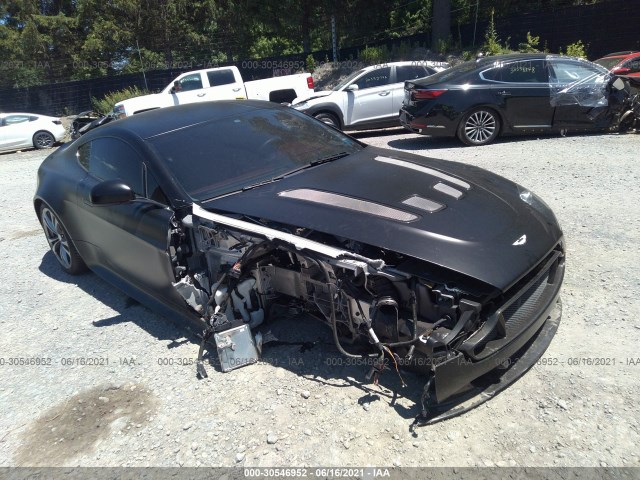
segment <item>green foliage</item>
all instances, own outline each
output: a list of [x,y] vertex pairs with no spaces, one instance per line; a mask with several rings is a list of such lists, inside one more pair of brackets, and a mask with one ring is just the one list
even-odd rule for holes
[[313,73],[317,67],[317,65],[313,55],[309,54],[305,59],[306,71],[310,73]]
[[464,61],[468,61],[472,60],[476,58],[477,52],[472,50],[464,50],[461,55],[461,59]]
[[[332,18],[335,22],[338,48],[362,45],[376,45],[382,39],[433,33],[435,0],[347,0],[339,3],[334,0],[300,0],[294,3],[275,0],[95,0],[0,0],[0,88],[26,87],[34,85],[162,69],[185,70],[252,58],[325,50],[332,49]],[[450,17],[451,25],[458,25],[458,33],[451,39],[432,43],[431,49],[441,54],[450,53],[461,41],[460,25],[475,21],[477,7],[479,21],[492,20],[485,34],[483,50],[490,54],[506,53],[509,42],[501,42],[493,17],[507,17],[547,8],[549,2],[534,0],[526,2],[459,0],[444,0],[436,3],[445,4],[444,13],[437,9],[439,19]],[[360,52],[360,59],[369,63],[379,63],[393,59],[410,59],[416,57],[416,46],[405,42],[389,51],[383,47],[369,47]],[[527,41],[517,47],[523,51],[540,50],[541,39],[528,33]],[[552,4],[558,7],[579,4],[590,4],[600,0],[552,0]],[[568,47],[573,54],[584,56],[585,46],[580,43]]]
[[[391,38],[397,38],[403,36],[429,32],[431,28],[432,0],[419,0],[410,2],[402,2],[398,5],[393,5],[397,8],[390,9],[389,18],[389,25],[387,29],[387,35]],[[397,4],[400,2],[388,2]]]
[[[586,47],[581,40],[575,41],[577,42],[571,44],[566,47],[566,55],[571,56],[582,58],[586,59],[587,57],[586,51]],[[563,50],[560,50],[561,55]]]
[[490,15],[490,21],[485,34],[485,43],[483,44],[482,49],[487,55],[497,55],[511,52],[509,45],[510,39],[508,38],[505,42],[504,46],[502,45],[495,26],[494,19],[494,11],[492,8]]
[[364,63],[368,65],[382,64],[389,61],[390,52],[388,50],[386,46],[374,47],[368,47],[368,46],[359,52],[358,59]]
[[106,115],[112,112],[114,106],[117,103],[124,100],[135,97],[149,94],[150,92],[145,89],[141,89],[135,86],[118,91],[110,92],[102,98],[98,99],[92,96],[92,104],[94,111]]
[[502,53],[502,46],[495,27],[494,18],[494,9],[491,10],[491,15],[489,24],[485,33],[485,42],[483,45],[483,50],[489,55],[496,55]]
[[450,35],[447,39],[438,39],[435,46],[434,51],[441,55],[446,55],[452,49],[453,41]]
[[518,52],[528,53],[532,53],[539,52],[540,36],[532,36],[530,32],[527,32],[527,37],[526,42],[520,43],[518,47]]

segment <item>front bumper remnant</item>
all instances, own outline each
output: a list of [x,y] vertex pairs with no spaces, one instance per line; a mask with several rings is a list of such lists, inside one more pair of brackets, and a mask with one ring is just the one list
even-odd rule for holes
[[[421,426],[429,425],[465,413],[492,398],[517,380],[536,364],[548,347],[558,328],[561,319],[562,305],[559,295],[552,304],[513,342],[495,354],[479,362],[469,363],[457,356],[438,366],[423,395],[423,404],[426,410],[415,420],[414,425]],[[439,403],[436,400],[439,395],[448,394],[448,390],[464,382],[469,381],[468,389]]]

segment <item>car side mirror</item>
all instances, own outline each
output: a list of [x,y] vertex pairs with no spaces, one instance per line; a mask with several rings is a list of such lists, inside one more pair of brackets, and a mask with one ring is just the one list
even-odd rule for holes
[[623,75],[627,74],[631,72],[631,70],[630,68],[622,67],[617,67],[612,70],[611,73],[618,75]]
[[359,86],[356,84],[350,84],[344,89],[347,91],[355,91],[359,90]]
[[109,205],[126,203],[135,199],[135,194],[131,187],[121,180],[116,179],[114,180],[107,180],[96,185],[91,189],[90,196],[91,203],[98,205]]

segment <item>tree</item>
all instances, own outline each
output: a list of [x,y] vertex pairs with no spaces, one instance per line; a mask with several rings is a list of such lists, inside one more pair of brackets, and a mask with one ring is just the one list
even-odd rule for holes
[[442,42],[448,42],[451,35],[451,0],[433,0],[433,11],[432,34],[432,48],[436,47]]

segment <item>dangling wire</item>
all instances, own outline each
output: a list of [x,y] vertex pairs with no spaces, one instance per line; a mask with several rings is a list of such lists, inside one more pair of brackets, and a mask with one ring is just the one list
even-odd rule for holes
[[389,354],[395,366],[396,371],[401,381],[402,386],[405,387],[407,386],[401,374],[400,375],[399,367],[395,358],[395,356],[393,353],[387,346],[383,345],[383,349]]

